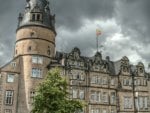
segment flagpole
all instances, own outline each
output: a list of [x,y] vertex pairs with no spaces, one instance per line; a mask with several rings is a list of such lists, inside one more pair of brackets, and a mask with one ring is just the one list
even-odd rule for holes
[[101,34],[101,31],[98,29],[96,29],[96,44],[97,52],[99,52],[99,42],[98,44],[99,40],[100,39],[98,39]]
[[96,40],[97,48],[97,53],[99,51],[98,48],[98,36],[96,36]]

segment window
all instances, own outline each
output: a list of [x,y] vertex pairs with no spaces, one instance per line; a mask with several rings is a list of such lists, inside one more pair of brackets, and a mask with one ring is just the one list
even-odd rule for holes
[[37,21],[41,20],[40,15],[41,14],[37,14]]
[[140,86],[141,84],[141,80],[139,79],[136,80],[136,85]]
[[102,98],[104,103],[107,103],[108,101],[108,94],[105,92],[103,92]]
[[5,109],[4,113],[12,113],[12,110],[10,109]]
[[91,77],[91,84],[96,84],[96,76],[92,76],[94,77]]
[[128,72],[128,68],[126,66],[124,67],[123,68],[123,72]]
[[74,77],[72,77],[75,81],[77,78],[77,73],[75,72],[71,75]]
[[115,92],[111,92],[110,101],[111,99],[111,104],[115,104],[116,96]]
[[32,77],[42,78],[42,70],[37,68],[32,68]]
[[115,110],[116,109],[111,109],[111,113],[116,113]]
[[11,64],[14,69],[16,66],[16,62],[12,62]]
[[102,113],[107,113],[107,110],[105,109],[103,109]]
[[146,86],[147,86],[147,80],[143,80],[143,85]]
[[139,96],[138,101],[137,103],[140,109],[147,109],[148,107],[148,97],[140,97]]
[[32,104],[34,100],[35,92],[33,89],[31,92],[30,90],[30,103]]
[[104,77],[103,80],[103,85],[107,85],[108,83],[108,81],[106,77]]
[[101,93],[98,91],[91,91],[91,102],[101,102],[101,96],[100,98]]
[[126,77],[123,81],[124,86],[131,86],[132,84],[132,79],[128,79]]
[[84,93],[85,95],[84,91],[85,90],[80,90],[79,94],[79,98],[82,100],[83,100],[85,96]]
[[6,91],[5,96],[5,104],[8,105],[12,105],[13,103],[13,91]]
[[36,15],[34,14],[32,14],[32,21],[35,21],[36,19]]
[[77,89],[73,89],[72,94],[73,92],[73,98],[77,98],[77,93],[78,93]]
[[115,84],[115,79],[112,78],[110,83],[111,83],[112,86],[116,85]]
[[32,15],[32,19],[30,20],[35,21],[42,21],[42,14],[38,13],[33,13]]
[[31,49],[31,46],[28,47],[28,52],[31,51],[32,47]]
[[81,73],[80,78],[81,81],[84,81],[85,80],[84,75],[85,74]]
[[144,71],[142,67],[140,68],[139,69],[140,73],[143,73]]
[[132,98],[130,97],[124,97],[124,109],[131,109],[132,107]]
[[98,108],[92,108],[90,113],[100,113],[100,109]]
[[51,53],[51,51],[49,50],[47,50],[47,54],[50,55]]
[[39,56],[32,56],[32,63],[39,64],[43,64],[43,57]]
[[7,82],[12,83],[14,82],[14,74],[8,74],[7,77]]

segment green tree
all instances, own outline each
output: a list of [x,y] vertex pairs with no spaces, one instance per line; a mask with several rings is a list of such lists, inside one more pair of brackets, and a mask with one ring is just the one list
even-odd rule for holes
[[68,88],[68,85],[66,79],[62,78],[60,74],[60,70],[58,69],[54,69],[50,71],[43,82],[39,85],[36,92],[36,96],[34,97],[33,108],[32,113],[73,113],[77,111],[81,111],[83,107],[83,103],[81,101],[77,100],[69,99],[68,97],[69,93],[67,92]]

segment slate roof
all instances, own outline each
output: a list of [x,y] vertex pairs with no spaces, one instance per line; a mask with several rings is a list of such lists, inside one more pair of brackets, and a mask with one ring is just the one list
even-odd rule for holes
[[[25,12],[19,14],[19,19],[18,17],[19,21],[18,28],[25,26],[33,25],[37,25],[45,27],[50,28],[55,31],[55,25],[54,27],[55,19],[55,15],[51,15],[49,5],[49,1],[47,0],[27,0],[27,4],[25,8]],[[42,21],[31,21],[31,16],[32,18],[31,14],[33,13],[38,13],[42,14]]]

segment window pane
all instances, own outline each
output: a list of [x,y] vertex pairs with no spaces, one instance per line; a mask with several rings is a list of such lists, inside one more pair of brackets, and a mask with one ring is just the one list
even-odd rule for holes
[[38,58],[36,56],[32,56],[32,63],[38,63]]
[[84,97],[84,90],[80,90],[79,96],[81,100],[82,99],[83,101]]
[[7,109],[3,112],[6,113],[12,113],[12,110],[8,109]]
[[77,90],[75,89],[73,89],[73,98],[77,98]]
[[144,100],[144,108],[148,108],[148,97],[145,97]]
[[42,76],[42,70],[37,68],[32,68],[32,77],[34,77],[41,78]]
[[13,91],[6,91],[5,96],[5,104],[10,105],[12,105],[13,101]]
[[43,64],[43,57],[38,57],[38,64]]
[[11,82],[10,83],[14,82],[14,75],[12,74],[8,74],[7,77],[7,82]]

